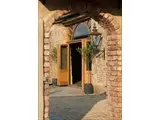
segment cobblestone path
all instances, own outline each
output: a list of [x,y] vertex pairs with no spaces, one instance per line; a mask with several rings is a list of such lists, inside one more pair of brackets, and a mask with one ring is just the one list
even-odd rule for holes
[[50,120],[81,120],[90,110],[97,102],[102,100],[105,99],[106,99],[106,97],[105,92],[104,94],[96,95],[86,95],[70,96],[51,96],[50,99]]

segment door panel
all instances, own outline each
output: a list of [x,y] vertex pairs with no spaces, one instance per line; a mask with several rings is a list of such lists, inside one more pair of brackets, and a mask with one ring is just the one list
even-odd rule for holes
[[69,85],[69,45],[67,44],[63,45],[58,45],[58,50],[57,48],[58,52],[58,59],[57,57],[58,63],[58,85]]
[[[92,74],[91,65],[92,63],[88,61],[90,61],[90,60],[86,58],[87,59],[83,60],[83,64],[84,76],[84,83],[83,81],[84,84],[91,83],[92,83]],[[90,41],[86,39],[85,38],[83,47],[87,47],[87,44],[91,42]],[[91,63],[89,64],[87,63]]]

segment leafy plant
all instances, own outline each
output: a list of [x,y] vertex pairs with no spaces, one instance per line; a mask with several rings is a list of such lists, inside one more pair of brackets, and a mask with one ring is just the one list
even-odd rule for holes
[[56,47],[53,47],[52,49],[51,56],[54,61],[57,62],[57,51]]
[[94,54],[93,49],[93,45],[89,43],[88,45],[87,43],[87,47],[81,48],[79,47],[76,49],[78,53],[82,55],[85,60],[86,58],[90,60],[91,60],[92,56],[93,58],[93,52]]

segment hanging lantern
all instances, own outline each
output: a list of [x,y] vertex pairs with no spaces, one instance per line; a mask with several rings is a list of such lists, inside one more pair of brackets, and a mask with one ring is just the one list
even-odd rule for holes
[[[101,39],[102,41],[101,33],[98,32],[96,27],[95,22],[91,33],[89,34],[91,38],[91,42],[92,44],[94,49],[92,49],[96,52],[95,53],[99,52],[97,53],[101,52],[101,54],[103,54],[105,60],[105,49],[104,47],[101,51],[98,47],[100,46]],[[97,55],[97,57],[98,57],[98,56]]]
[[96,27],[95,22],[91,33],[90,34],[92,45],[97,48],[99,46],[101,39],[101,33],[98,32]]

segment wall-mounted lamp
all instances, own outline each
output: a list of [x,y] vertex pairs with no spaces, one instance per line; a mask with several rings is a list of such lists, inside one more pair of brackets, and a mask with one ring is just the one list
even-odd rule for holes
[[102,34],[98,32],[96,27],[95,22],[91,33],[90,34],[91,40],[91,44],[92,44],[94,49],[92,49],[96,52],[100,52],[104,54],[104,60],[105,58],[105,48],[102,49],[104,50],[101,50],[98,48],[102,39],[101,35]]

